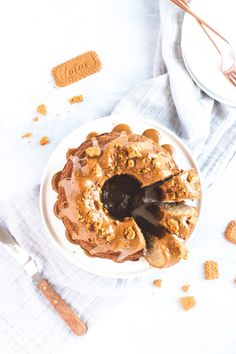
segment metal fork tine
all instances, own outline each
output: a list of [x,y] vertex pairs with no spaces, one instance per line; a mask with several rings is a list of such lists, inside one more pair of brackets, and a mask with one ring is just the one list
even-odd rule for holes
[[234,84],[231,80],[229,76],[225,74],[225,78],[232,84],[234,85]]
[[230,76],[234,78],[235,80],[236,78],[236,72],[232,71],[231,73],[230,71]]
[[233,71],[229,74],[232,76],[236,79],[236,72],[234,71]]
[[226,75],[226,76],[233,85],[236,86],[236,78],[235,78],[229,74]]
[[[188,0],[171,0],[172,2],[194,17],[197,22],[205,33],[216,49],[221,57],[221,65],[220,69],[221,71],[228,80],[235,86],[236,86],[236,62],[234,54],[234,50],[232,46],[221,34],[216,31],[203,20],[194,13],[188,3]],[[215,41],[212,37],[208,30],[209,29],[212,31],[227,43],[228,43],[232,50],[232,59],[234,60],[234,64],[229,68],[227,70],[223,70],[224,58],[224,54],[220,49]],[[205,28],[208,27],[208,29]]]

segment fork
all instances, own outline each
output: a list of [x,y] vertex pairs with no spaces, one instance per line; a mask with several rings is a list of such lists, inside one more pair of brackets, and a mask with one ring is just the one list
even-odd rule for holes
[[[193,12],[188,3],[187,0],[171,0],[175,5],[179,6],[179,7],[193,16],[203,30],[218,52],[221,58],[221,64],[220,69],[223,74],[230,82],[232,84],[236,87],[236,63],[234,55],[234,49],[230,42],[212,27],[206,22]],[[233,63],[229,68],[225,69],[224,68],[226,67],[225,62],[225,58],[224,53],[220,49],[215,42],[212,37],[206,29],[206,27],[216,34],[219,37],[227,43],[231,50],[231,55],[233,59]]]

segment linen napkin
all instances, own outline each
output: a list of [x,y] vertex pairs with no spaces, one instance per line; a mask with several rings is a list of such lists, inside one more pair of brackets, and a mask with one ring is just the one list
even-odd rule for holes
[[[193,83],[184,66],[180,48],[180,32],[183,15],[181,11],[166,0],[160,0],[160,28],[155,61],[154,78],[140,84],[118,104],[113,113],[138,114],[155,120],[171,129],[185,141],[198,159],[207,186],[211,184],[219,173],[225,168],[233,157],[235,152],[236,134],[235,110],[215,102],[207,96]],[[36,147],[32,149],[23,148],[16,141],[16,136],[7,134],[9,127],[6,123],[1,140],[1,167],[12,177],[9,184],[2,190],[0,198],[1,208],[0,226],[8,229],[36,260],[45,277],[51,282],[62,296],[80,315],[87,323],[89,327],[113,306],[135,289],[146,286],[146,278],[125,280],[107,279],[91,274],[79,269],[62,256],[48,240],[40,218],[38,202],[39,192],[39,183],[42,171],[52,149],[52,144],[39,155]],[[81,340],[72,334],[35,287],[32,281],[10,255],[0,246],[0,273],[0,352],[6,354],[64,353],[70,344]],[[58,138],[62,137],[75,127],[61,121],[51,134]],[[18,186],[19,176],[22,183]]]

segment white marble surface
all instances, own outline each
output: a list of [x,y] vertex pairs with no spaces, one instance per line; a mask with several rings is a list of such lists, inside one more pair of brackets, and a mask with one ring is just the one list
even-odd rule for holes
[[[47,1],[9,0],[1,4],[0,18],[1,44],[0,70],[1,112],[0,118],[3,131],[11,129],[12,134],[9,138],[9,145],[14,144],[14,140],[27,130],[33,131],[34,135],[30,142],[35,151],[41,147],[37,147],[37,137],[46,134],[50,136],[52,130],[58,133],[52,135],[57,136],[44,150],[41,161],[32,172],[38,181],[43,166],[48,158],[50,152],[66,134],[86,120],[109,114],[117,102],[137,83],[152,76],[156,38],[158,25],[158,0],[84,0],[53,0]],[[236,287],[232,280],[236,277],[236,247],[224,240],[223,231],[228,221],[236,218],[235,202],[236,198],[235,180],[236,176],[236,165],[234,161],[224,175],[205,195],[204,209],[197,236],[190,242],[190,256],[188,260],[169,270],[157,271],[153,276],[147,278],[147,288],[128,298],[111,312],[106,314],[91,328],[86,336],[78,339],[77,345],[67,351],[71,353],[127,353],[141,354],[145,353],[218,354],[234,354],[236,345],[235,329],[236,323]],[[97,51],[103,63],[103,71],[76,84],[63,89],[55,88],[49,72],[53,66],[89,49]],[[188,281],[191,285],[189,294],[196,296],[197,306],[186,314],[179,305],[178,298],[183,294],[179,287]],[[210,282],[203,280],[202,264],[207,258],[219,261],[220,279]],[[42,102],[48,105],[48,114],[46,124],[41,120],[37,126],[31,120],[35,115],[35,107]],[[82,93],[85,97],[85,102],[80,105],[70,106],[66,100],[73,95]],[[152,287],[151,280],[156,277],[163,279],[163,287],[159,289]],[[10,184],[14,180],[14,176],[1,176],[2,182]],[[69,123],[62,131],[61,127],[66,119]],[[26,158],[30,151],[25,143]]]

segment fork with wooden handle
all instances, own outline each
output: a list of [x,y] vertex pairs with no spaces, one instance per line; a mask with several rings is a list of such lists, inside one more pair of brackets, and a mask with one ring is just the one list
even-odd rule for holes
[[[220,69],[224,76],[235,86],[236,86],[236,63],[234,55],[234,49],[230,42],[211,26],[204,20],[197,15],[191,8],[188,3],[187,0],[171,0],[172,2],[188,13],[192,16],[193,16],[205,33],[214,46],[218,52],[221,58],[221,65]],[[226,69],[225,70],[226,65],[225,64],[226,58],[225,53],[221,50],[212,37],[209,32],[206,28],[207,28],[214,33],[226,43],[230,47],[232,59],[232,65],[231,65]]]

